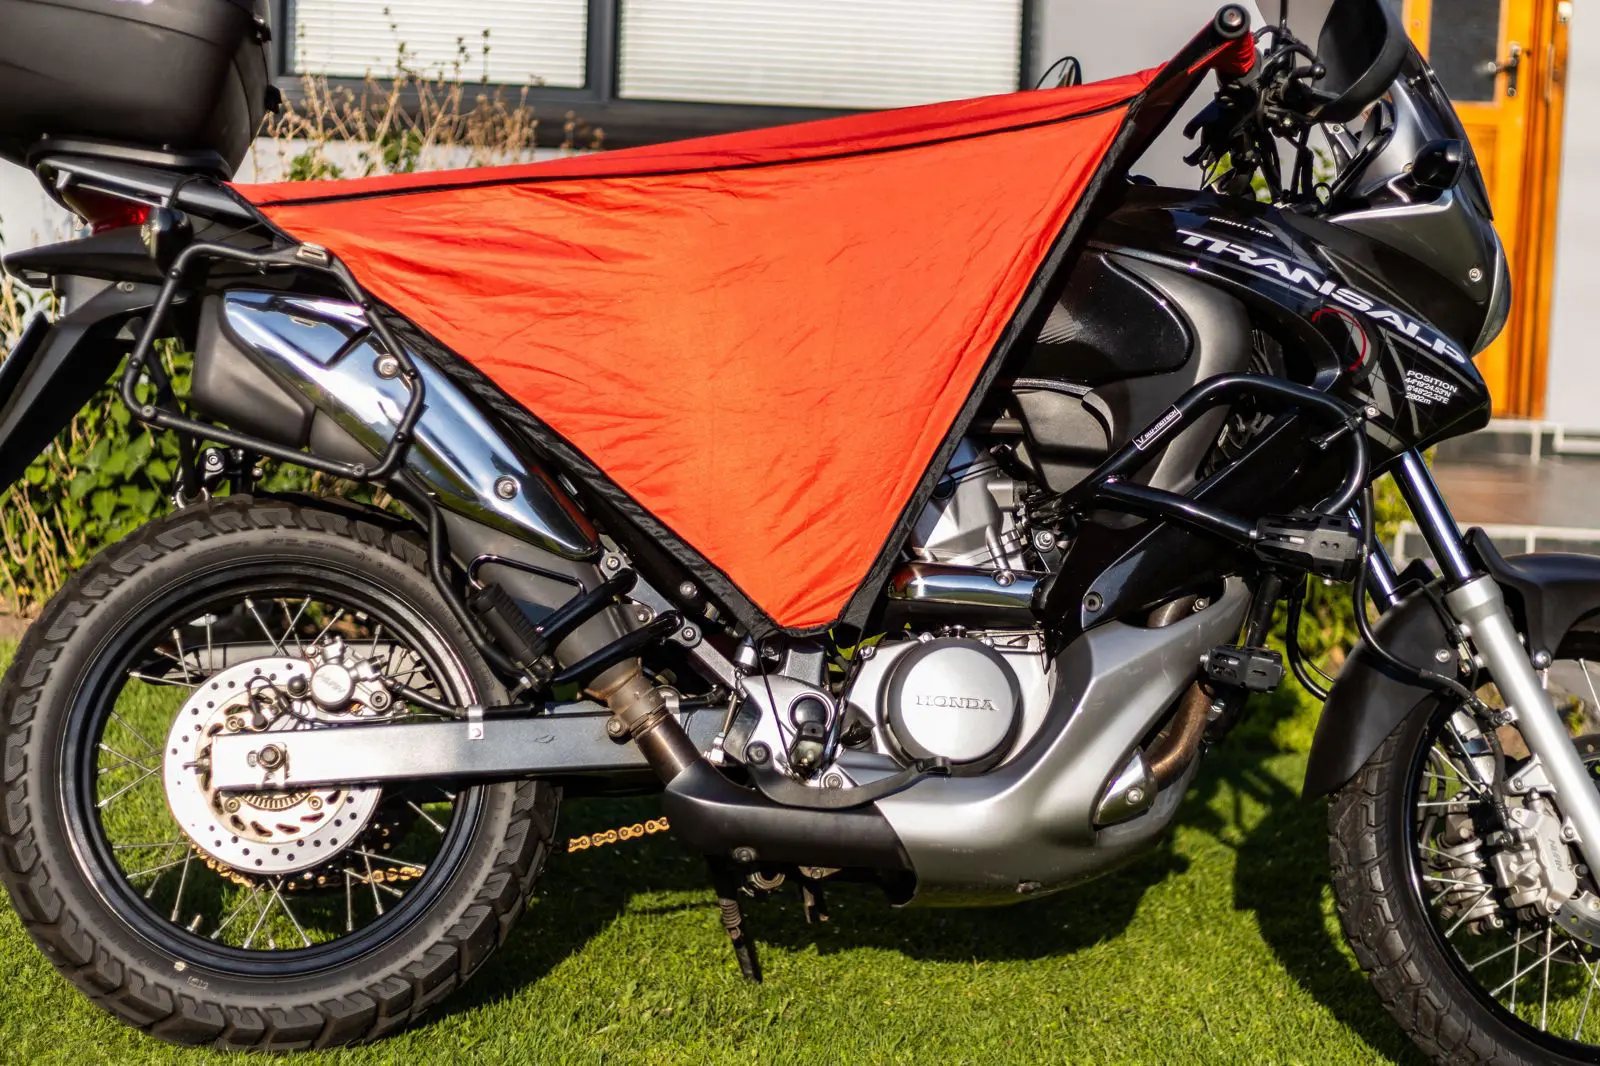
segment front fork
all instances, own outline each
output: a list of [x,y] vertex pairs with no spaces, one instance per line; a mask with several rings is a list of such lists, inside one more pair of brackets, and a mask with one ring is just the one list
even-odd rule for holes
[[[1533,665],[1527,648],[1519,637],[1501,590],[1493,578],[1474,569],[1462,536],[1419,452],[1406,452],[1392,474],[1445,580],[1444,603],[1496,684],[1529,750],[1538,758],[1564,816],[1562,838],[1576,845],[1590,869],[1600,869],[1600,794]],[[1392,602],[1396,576],[1386,555],[1377,549],[1369,561],[1369,576],[1381,610]]]

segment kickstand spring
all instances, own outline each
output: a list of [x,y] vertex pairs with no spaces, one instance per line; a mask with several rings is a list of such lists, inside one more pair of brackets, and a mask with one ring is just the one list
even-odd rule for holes
[[738,879],[733,872],[723,865],[712,862],[712,880],[718,899],[719,916],[732,946],[741,974],[746,980],[757,983],[762,982],[762,973],[754,942],[746,933],[739,896]]

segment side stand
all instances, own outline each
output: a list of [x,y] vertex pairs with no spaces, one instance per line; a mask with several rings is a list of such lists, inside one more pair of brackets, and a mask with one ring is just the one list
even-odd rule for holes
[[710,863],[712,880],[718,899],[719,916],[733,948],[736,960],[745,979],[758,983],[763,979],[754,941],[746,934],[739,896],[739,880],[735,872],[725,864],[714,860]]

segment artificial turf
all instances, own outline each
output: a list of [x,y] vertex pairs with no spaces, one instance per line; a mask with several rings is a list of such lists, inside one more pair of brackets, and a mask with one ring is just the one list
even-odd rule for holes
[[[418,1026],[372,1047],[303,1055],[306,1063],[666,1063],[891,1062],[1008,1063],[1342,1063],[1416,1059],[1405,1040],[1379,1007],[1336,930],[1326,872],[1325,805],[1297,795],[1306,757],[1298,751],[1308,723],[1289,706],[1275,728],[1252,728],[1209,755],[1167,845],[1114,875],[1047,899],[990,911],[891,910],[868,888],[844,886],[829,893],[831,922],[809,927],[789,893],[750,905],[746,913],[760,945],[767,981],[755,987],[740,980],[713,908],[702,864],[662,836],[555,858],[513,937],[474,980]],[[92,1005],[53,971],[0,899],[0,1060],[11,1062],[198,1062],[224,1059],[214,1052],[169,1047],[124,1026]],[[572,800],[561,813],[560,840],[655,814],[653,800]]]

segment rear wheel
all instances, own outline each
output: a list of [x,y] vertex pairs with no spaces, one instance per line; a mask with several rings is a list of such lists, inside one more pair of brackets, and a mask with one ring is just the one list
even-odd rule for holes
[[181,511],[105,551],[61,590],[30,629],[0,690],[5,755],[0,824],[0,871],[27,929],[59,970],[96,1001],[130,1023],[175,1042],[270,1049],[336,1045],[376,1037],[411,1021],[470,976],[507,935],[548,855],[559,795],[551,786],[527,782],[460,788],[449,782],[228,795],[209,789],[207,762],[211,738],[226,732],[337,728],[349,722],[396,722],[417,714],[394,683],[456,706],[504,697],[423,571],[423,552],[407,535],[383,521],[280,502],[235,498]]

